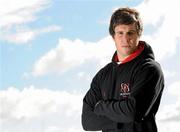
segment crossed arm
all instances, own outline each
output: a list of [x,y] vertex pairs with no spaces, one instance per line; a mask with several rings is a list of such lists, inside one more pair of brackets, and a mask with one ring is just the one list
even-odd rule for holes
[[[88,91],[83,100],[82,122],[83,128],[86,130],[94,131],[112,129],[117,129],[118,125],[118,123],[124,123],[133,122],[135,119],[137,115],[136,111],[141,111],[142,116],[143,116],[154,98],[160,94],[160,93],[156,91],[160,91],[164,87],[160,85],[163,83],[163,79],[160,73],[153,69],[149,69],[151,70],[142,71],[136,79],[137,83],[134,84],[131,92],[131,96],[129,98],[121,100],[103,100],[102,97],[100,89],[99,88],[97,75],[92,81],[90,90]],[[140,103],[143,99],[146,103],[142,104],[140,104]]]

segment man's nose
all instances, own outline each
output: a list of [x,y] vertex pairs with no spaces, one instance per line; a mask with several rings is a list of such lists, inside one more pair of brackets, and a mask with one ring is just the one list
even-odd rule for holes
[[128,34],[124,34],[122,38],[123,42],[125,43],[129,42],[130,38]]

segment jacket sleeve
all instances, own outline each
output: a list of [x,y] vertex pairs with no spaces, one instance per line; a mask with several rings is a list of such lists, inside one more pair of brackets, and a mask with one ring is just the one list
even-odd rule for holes
[[156,101],[156,100],[161,94],[162,90],[164,86],[164,80],[162,72],[159,66],[155,65],[153,66],[147,66],[138,71],[135,76],[133,85],[131,87],[131,94],[127,98],[119,100],[111,100],[103,101],[103,100],[98,102],[94,110],[94,112],[98,115],[100,115],[105,116],[114,121],[122,123],[131,122],[137,119],[138,118],[142,118],[145,114],[151,104]]
[[98,83],[98,75],[96,75],[93,80],[91,84],[91,88],[89,90],[86,94],[83,100],[83,102],[82,117],[81,115],[83,129],[89,131],[97,131],[102,130],[115,129],[117,127],[117,123],[109,119],[105,116],[98,115],[94,113],[94,107],[97,102],[102,99],[102,98]]

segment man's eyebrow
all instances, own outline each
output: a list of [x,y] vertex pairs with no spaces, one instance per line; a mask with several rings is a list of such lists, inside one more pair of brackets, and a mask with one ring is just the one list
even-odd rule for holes
[[137,31],[134,29],[130,30],[128,31],[130,32],[132,31],[135,32]]

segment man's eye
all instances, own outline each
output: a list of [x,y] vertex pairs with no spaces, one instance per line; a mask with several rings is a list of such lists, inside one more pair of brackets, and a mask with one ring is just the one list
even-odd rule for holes
[[131,36],[135,34],[135,32],[128,32],[128,35]]
[[124,33],[122,32],[116,32],[117,35],[122,35]]

